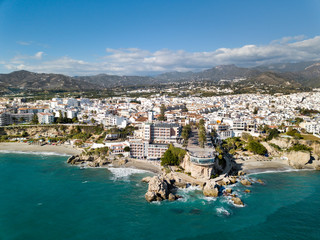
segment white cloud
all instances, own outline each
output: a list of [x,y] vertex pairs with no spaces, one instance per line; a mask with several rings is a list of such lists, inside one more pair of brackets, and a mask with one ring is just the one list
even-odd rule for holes
[[279,40],[272,41],[270,44],[261,46],[253,45],[246,45],[239,48],[220,48],[213,51],[201,52],[189,52],[182,50],[176,50],[162,49],[154,52],[136,48],[122,48],[118,49],[106,48],[105,56],[95,62],[88,62],[67,57],[63,57],[53,60],[43,60],[44,52],[38,52],[32,56],[17,56],[7,62],[1,63],[9,70],[22,69],[39,72],[61,73],[71,75],[82,75],[103,73],[125,75],[129,75],[136,74],[140,75],[173,71],[196,71],[210,68],[217,65],[228,64],[235,64],[241,66],[253,66],[271,63],[319,60],[320,52],[320,36],[308,39],[303,36],[297,36],[295,37],[285,37]]
[[28,42],[26,41],[17,41],[16,43],[20,45],[27,46],[31,45],[33,43],[29,41]]

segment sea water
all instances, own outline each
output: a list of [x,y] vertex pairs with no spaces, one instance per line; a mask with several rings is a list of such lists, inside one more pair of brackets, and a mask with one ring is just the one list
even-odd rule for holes
[[320,239],[320,173],[315,171],[305,171],[251,175],[254,179],[261,178],[266,185],[255,184],[249,188],[252,192],[248,194],[244,193],[245,187],[236,184],[232,187],[245,203],[245,207],[236,207],[227,197],[207,198],[202,195],[200,189],[194,187],[178,191],[184,198],[174,202],[149,203],[145,201],[144,196],[147,189],[147,184],[141,182],[141,178],[152,174],[145,171],[122,169],[96,169],[90,168],[84,169],[66,164],[67,156],[40,154],[11,153],[1,151],[0,156],[0,240],[15,239],[31,240],[44,239],[84,239],[88,240],[111,239],[243,239]]

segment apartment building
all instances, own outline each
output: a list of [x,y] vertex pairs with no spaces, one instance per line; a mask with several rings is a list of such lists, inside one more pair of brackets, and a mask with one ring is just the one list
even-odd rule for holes
[[54,114],[50,113],[47,113],[41,112],[37,114],[38,118],[39,125],[40,124],[50,124],[54,122]]

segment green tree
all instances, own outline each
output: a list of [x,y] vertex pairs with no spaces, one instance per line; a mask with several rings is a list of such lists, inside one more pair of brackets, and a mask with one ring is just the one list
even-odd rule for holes
[[178,158],[172,153],[170,149],[168,149],[164,154],[162,158],[161,159],[161,164],[162,166],[171,165],[178,165],[179,163]]
[[63,115],[61,110],[59,110],[59,117],[57,119],[57,123],[63,123]]
[[191,129],[190,125],[186,125],[182,128],[181,137],[183,138],[184,142],[185,146],[186,145],[190,136]]
[[31,121],[32,124],[38,124],[39,123],[37,114],[35,112]]
[[165,121],[166,120],[165,115],[166,107],[163,103],[160,108],[160,117],[159,115],[158,120],[163,121]]
[[279,136],[279,132],[275,127],[274,129],[270,129],[268,132],[268,136],[266,138],[267,141],[269,141],[273,139],[274,138],[278,137]]
[[130,152],[130,147],[128,146],[127,145],[124,149],[125,152]]
[[75,123],[79,122],[78,121],[78,119],[79,118],[76,117],[72,118],[72,122]]
[[68,123],[67,112],[64,112],[64,116],[63,121],[64,123]]

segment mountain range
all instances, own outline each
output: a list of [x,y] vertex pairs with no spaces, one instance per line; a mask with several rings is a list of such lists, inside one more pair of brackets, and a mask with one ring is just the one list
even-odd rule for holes
[[320,87],[320,62],[302,62],[298,63],[292,63],[272,64],[249,68],[244,68],[233,65],[221,65],[199,72],[170,72],[151,77],[149,76],[120,76],[116,75],[100,74],[92,76],[78,76],[74,77],[58,74],[35,73],[23,70],[14,72],[7,74],[0,74],[0,92],[5,93],[28,90],[31,91],[53,90],[70,91],[82,91],[89,90],[108,89],[116,87],[149,86],[178,82],[199,82],[204,81],[219,84],[226,82],[237,84],[238,82],[242,85],[251,84],[255,84],[274,85],[296,87]]

